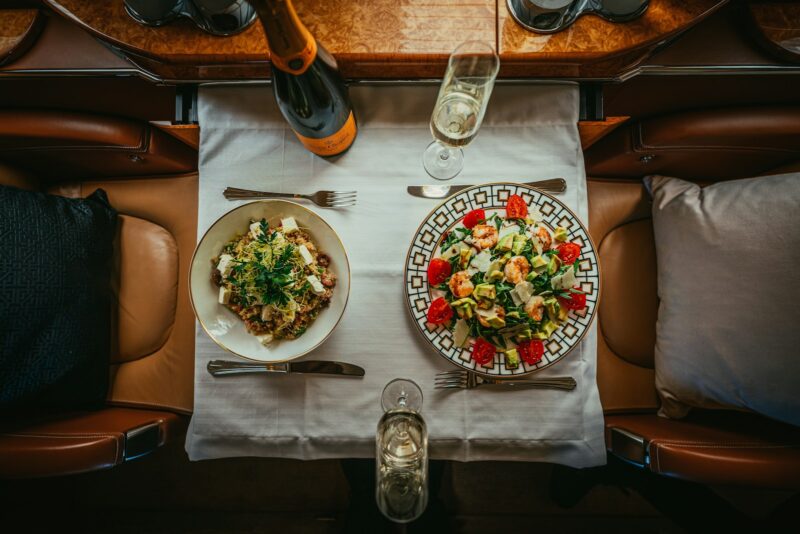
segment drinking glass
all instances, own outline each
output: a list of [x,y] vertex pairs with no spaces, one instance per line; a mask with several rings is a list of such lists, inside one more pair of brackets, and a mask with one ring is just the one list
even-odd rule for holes
[[407,523],[419,517],[426,508],[428,499],[428,449],[427,442],[428,438],[426,424],[419,413],[422,405],[422,393],[417,384],[410,380],[399,378],[388,383],[383,392],[381,402],[385,413],[379,421],[376,438],[376,499],[378,507],[387,518],[398,523]]
[[475,137],[481,124],[495,81],[499,68],[499,59],[492,46],[483,42],[469,41],[458,46],[450,56],[447,68],[430,121],[430,129],[435,140],[428,146],[423,155],[423,164],[429,175],[435,179],[446,180],[455,177],[463,168],[463,147],[467,146]]

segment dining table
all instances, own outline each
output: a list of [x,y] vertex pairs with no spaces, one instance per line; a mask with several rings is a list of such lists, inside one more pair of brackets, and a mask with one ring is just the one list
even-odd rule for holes
[[600,466],[606,462],[603,416],[596,383],[597,327],[596,321],[572,351],[553,365],[535,373],[534,377],[572,377],[578,386],[570,391],[554,389],[436,389],[435,374],[456,369],[417,331],[403,287],[409,247],[420,224],[442,200],[419,198],[407,194],[407,186],[525,182],[562,177],[567,189],[556,197],[588,227],[587,185],[578,127],[579,85],[568,82],[497,84],[477,138],[465,149],[464,170],[451,182],[436,182],[425,173],[421,154],[432,139],[429,122],[439,87],[427,84],[358,84],[349,89],[359,129],[355,144],[343,155],[325,159],[307,152],[281,117],[268,84],[206,84],[199,88],[198,115],[200,124],[198,238],[220,217],[249,199],[227,200],[222,193],[228,187],[283,192],[311,193],[318,190],[357,191],[356,205],[329,209],[301,200],[336,230],[349,256],[351,283],[348,305],[338,326],[321,346],[297,360],[339,360],[365,368],[363,378],[311,374],[211,376],[206,369],[210,360],[244,360],[218,346],[198,324],[196,334],[194,409],[185,446],[191,460],[247,456],[294,458],[308,460],[326,458],[369,458],[375,455],[375,430],[382,413],[380,398],[384,386],[394,378],[411,378],[423,391],[422,415],[428,424],[431,458],[461,461],[493,460],[550,462],[576,467]]

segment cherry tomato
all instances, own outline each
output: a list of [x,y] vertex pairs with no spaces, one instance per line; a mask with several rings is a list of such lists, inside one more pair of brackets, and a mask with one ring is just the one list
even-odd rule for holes
[[486,215],[484,209],[475,209],[466,214],[463,220],[463,225],[467,228],[472,228],[480,222],[486,219]]
[[432,302],[427,313],[427,319],[429,323],[436,324],[444,323],[450,320],[454,313],[452,308],[448,302],[443,298],[439,297]]
[[436,286],[446,281],[452,271],[451,263],[441,258],[433,258],[429,264],[427,269],[428,281],[429,285]]
[[580,292],[570,292],[570,297],[568,298],[559,297],[558,299],[561,305],[568,309],[573,310],[580,310],[586,308],[586,294],[581,291],[576,287],[575,290]]
[[517,350],[522,360],[530,365],[534,365],[540,362],[544,353],[544,346],[542,341],[538,339],[531,339],[533,340],[524,341],[517,346]]
[[570,242],[560,244],[557,246],[558,256],[565,265],[573,264],[578,258],[580,256],[581,248],[580,246],[574,243]]
[[480,365],[485,366],[493,361],[496,351],[494,345],[482,338],[477,338],[473,346],[472,353],[471,355],[473,360]]
[[528,207],[524,200],[521,196],[515,194],[510,196],[508,199],[506,207],[506,212],[507,218],[525,218],[528,214]]

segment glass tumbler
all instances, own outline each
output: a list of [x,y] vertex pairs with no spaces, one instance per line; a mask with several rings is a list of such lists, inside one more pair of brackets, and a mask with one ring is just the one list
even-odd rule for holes
[[377,425],[376,446],[376,500],[378,507],[387,518],[398,523],[407,523],[419,517],[425,510],[428,500],[428,437],[426,424],[419,412],[422,405],[422,391],[412,380],[398,378],[388,383],[382,394],[382,406],[385,412]]

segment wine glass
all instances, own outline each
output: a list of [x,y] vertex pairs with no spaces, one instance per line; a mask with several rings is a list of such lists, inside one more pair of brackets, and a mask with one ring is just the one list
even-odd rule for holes
[[376,439],[376,499],[378,507],[387,518],[398,523],[407,523],[419,517],[427,507],[428,495],[427,481],[428,471],[427,427],[419,412],[422,405],[422,391],[412,380],[398,378],[388,383],[382,394],[381,403],[385,412],[378,424]]
[[441,180],[447,180],[456,176],[463,169],[463,152],[461,147],[467,146],[475,137],[481,124],[494,84],[499,68],[499,59],[491,45],[478,41],[468,41],[458,46],[450,56],[447,68],[430,121],[431,132],[435,140],[428,146],[423,155],[423,162],[425,169],[431,177]]

